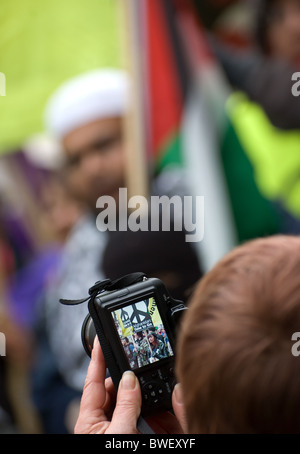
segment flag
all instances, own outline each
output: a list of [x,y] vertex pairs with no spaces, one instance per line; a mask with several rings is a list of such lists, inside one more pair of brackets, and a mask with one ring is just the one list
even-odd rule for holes
[[142,62],[141,79],[145,88],[143,113],[146,126],[146,147],[154,175],[165,175],[170,167],[177,168],[184,171],[186,185],[190,195],[204,197],[204,237],[202,241],[195,244],[201,265],[204,270],[209,270],[215,263],[240,242],[259,236],[276,232],[277,224],[272,208],[260,193],[254,180],[253,171],[237,135],[227,110],[227,102],[232,92],[222,68],[212,52],[206,32],[192,0],[140,0],[135,2],[135,7],[139,9],[137,29],[140,37],[137,51]]
[[[162,174],[169,166],[178,167],[186,171],[188,191],[192,196],[205,196],[205,230],[203,242],[196,244],[200,262],[204,269],[209,269],[216,261],[236,244],[235,229],[225,180],[218,150],[218,139],[221,126],[220,103],[224,102],[224,95],[220,96],[220,92],[223,88],[204,34],[192,3],[185,0],[145,0],[144,5],[144,15],[146,35],[144,42],[146,46],[144,56],[148,87],[147,113],[149,137],[148,147],[155,174]],[[216,100],[218,105],[211,109]]]
[[118,0],[86,0],[82,2],[75,2],[71,0],[45,0],[41,2],[34,0],[13,1],[2,0],[0,20],[0,73],[5,76],[5,96],[0,88],[0,152],[13,151],[21,146],[28,137],[43,131],[43,109],[49,96],[65,80],[82,72],[105,66],[121,66],[118,7]]
[[157,0],[149,1],[144,1],[143,15],[145,23],[144,30],[144,41],[145,45],[144,62],[147,86],[147,109],[146,116],[148,124],[148,149],[155,173],[160,173],[167,165],[182,165],[182,155],[180,129],[184,104],[185,89],[187,84],[187,75],[182,57],[182,51],[176,28],[174,26],[173,6],[171,2],[164,0]]
[[116,314],[118,322],[122,335],[122,336],[127,337],[133,334],[134,332],[138,332],[150,329],[151,328],[156,328],[163,324],[158,308],[155,298],[151,297],[147,299],[130,305],[119,309],[113,312]]

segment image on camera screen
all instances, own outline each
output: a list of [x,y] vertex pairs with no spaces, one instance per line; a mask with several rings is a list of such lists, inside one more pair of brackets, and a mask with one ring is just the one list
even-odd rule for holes
[[141,301],[131,304],[111,312],[113,320],[126,356],[128,360],[131,369],[136,369],[172,356],[174,354],[171,346],[156,303],[155,299],[152,297]]

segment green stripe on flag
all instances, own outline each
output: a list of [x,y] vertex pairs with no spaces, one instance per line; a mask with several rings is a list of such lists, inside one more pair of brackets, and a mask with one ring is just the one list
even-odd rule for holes
[[156,172],[159,173],[166,167],[170,165],[175,165],[183,166],[182,149],[181,138],[180,134],[174,134],[170,139],[168,143],[163,146],[158,152],[158,158],[156,162]]

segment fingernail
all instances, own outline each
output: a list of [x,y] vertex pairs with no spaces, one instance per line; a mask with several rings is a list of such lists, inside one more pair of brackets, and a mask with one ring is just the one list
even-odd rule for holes
[[125,371],[123,374],[121,382],[121,386],[123,388],[121,389],[132,390],[135,388],[136,384],[136,378],[135,374],[131,371]]
[[174,392],[176,401],[180,404],[183,404],[183,401],[182,388],[180,384],[181,383],[177,383],[174,388]]
[[94,349],[95,347],[95,346],[99,344],[99,340],[97,334],[94,339],[93,346]]
[[99,343],[97,335],[96,335],[94,339],[93,346],[93,348],[91,350],[91,359],[95,359],[96,358],[95,351],[95,346],[97,349],[97,344]]

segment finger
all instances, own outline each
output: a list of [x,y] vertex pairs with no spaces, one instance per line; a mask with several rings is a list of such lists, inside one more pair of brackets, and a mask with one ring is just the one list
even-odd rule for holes
[[188,429],[186,413],[183,401],[182,390],[181,386],[178,382],[174,388],[172,396],[172,404],[175,415],[179,423],[182,428],[184,433],[188,433]]
[[178,421],[176,416],[169,412],[164,412],[157,415],[149,417],[148,416],[146,420],[149,425],[156,434],[182,434],[183,430],[181,426]]
[[103,407],[103,411],[104,410],[108,420],[111,420],[114,408],[115,408],[116,400],[116,392],[115,387],[110,376],[105,381],[106,397],[106,401]]
[[108,429],[107,433],[122,434],[129,434],[138,433],[137,426],[137,421],[140,414],[142,400],[140,386],[138,380],[132,371],[125,371],[119,384],[116,405],[114,412],[109,429]]
[[95,340],[90,363],[88,369],[82,396],[81,400],[79,416],[75,428],[75,432],[83,433],[88,430],[88,428],[97,422],[106,421],[105,411],[104,410],[106,399],[105,379],[106,371],[106,366],[103,354],[97,336]]

